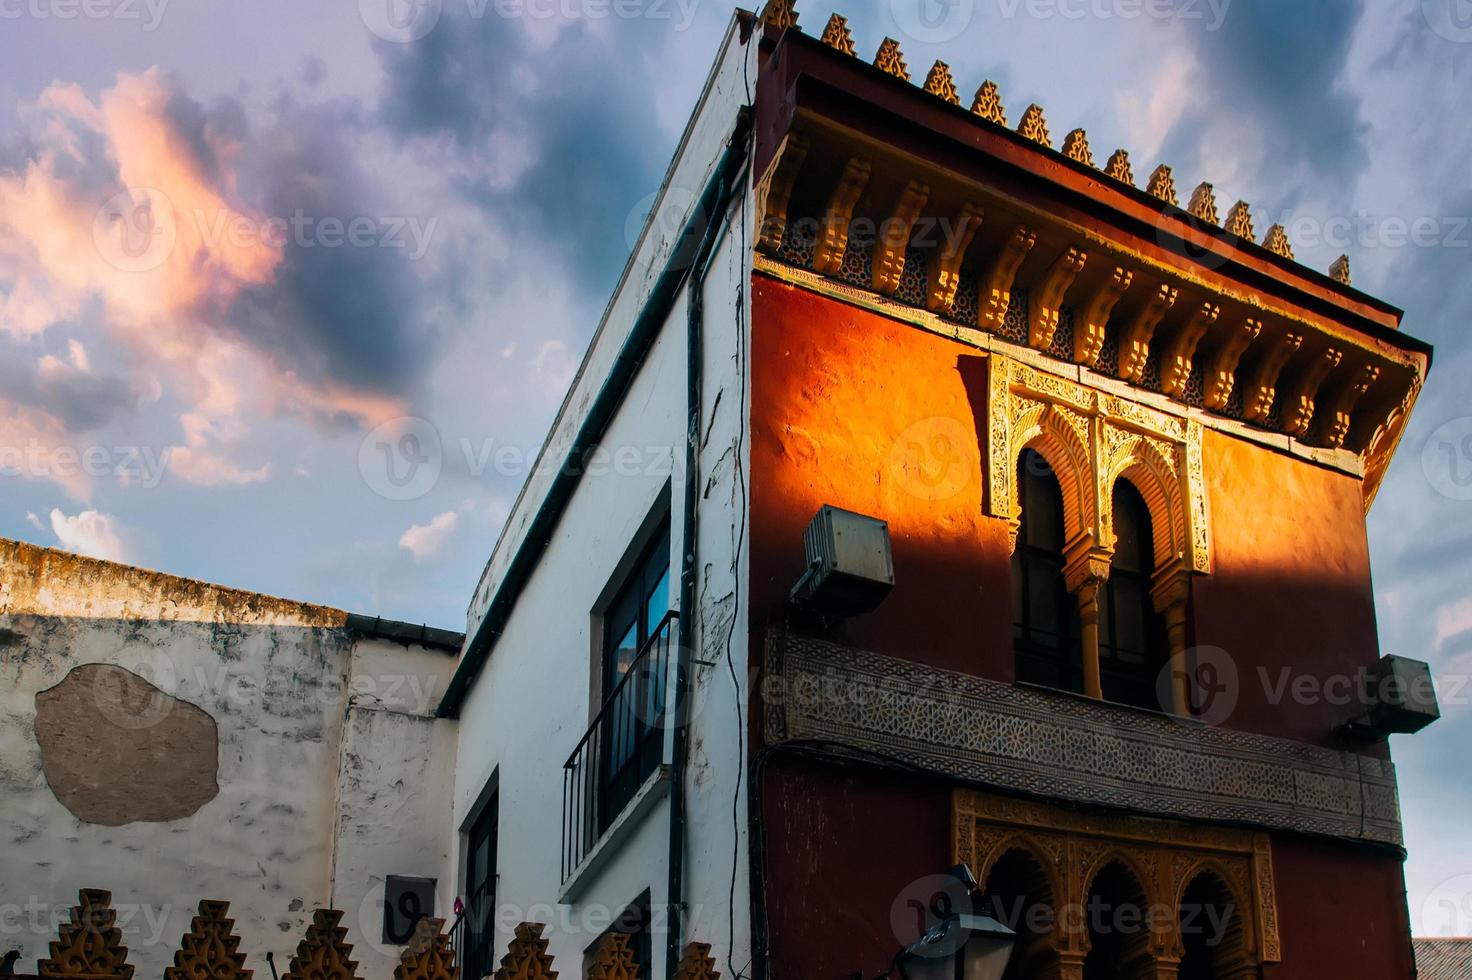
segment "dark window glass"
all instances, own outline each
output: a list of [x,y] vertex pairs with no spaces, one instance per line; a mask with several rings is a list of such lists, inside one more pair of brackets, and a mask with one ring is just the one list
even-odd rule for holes
[[1079,615],[1076,598],[1067,591],[1063,576],[1065,535],[1062,496],[1057,478],[1042,455],[1031,449],[1024,451],[1019,461],[1018,483],[1021,505],[1021,524],[1012,561],[1014,641],[1017,680],[1082,693]]
[[1145,708],[1161,709],[1156,689],[1157,678],[1168,660],[1168,646],[1164,620],[1155,610],[1151,594],[1154,554],[1153,536],[1148,507],[1138,490],[1126,480],[1118,480],[1113,489],[1113,507],[1116,541],[1110,574],[1100,599],[1100,667],[1104,698],[1108,700]]
[[656,769],[662,758],[669,641],[671,634],[667,618],[670,608],[669,520],[665,520],[635,564],[605,614],[605,642],[602,670],[605,701],[600,714],[598,745],[600,784],[597,791],[598,833],[605,831]]
[[497,794],[492,796],[469,830],[467,837],[467,903],[465,909],[465,946],[462,975],[469,977],[483,977],[491,972],[494,949],[494,919],[497,860],[499,800]]

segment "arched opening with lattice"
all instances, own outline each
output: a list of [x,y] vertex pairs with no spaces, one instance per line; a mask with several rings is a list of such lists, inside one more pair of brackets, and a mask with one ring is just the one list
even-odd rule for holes
[[1090,882],[1084,907],[1090,948],[1084,963],[1083,980],[1139,980],[1152,975],[1153,966],[1148,899],[1139,877],[1123,860],[1114,860],[1103,866]]
[[1006,850],[989,869],[984,886],[986,906],[983,910],[1004,923],[1016,933],[1017,941],[1004,980],[1047,980],[1058,976],[1059,957],[1054,941],[1059,924],[1059,911],[1057,891],[1041,860],[1024,844],[1018,842]]
[[1036,448],[1023,448],[1017,461],[1017,500],[1020,506],[1017,542],[1012,554],[1012,594],[1016,680],[1081,693],[1083,689],[1079,607],[1076,598],[1068,592],[1064,577],[1064,549],[1067,539],[1063,494],[1057,473],[1047,457]]
[[1112,510],[1115,541],[1109,576],[1100,595],[1099,614],[1100,676],[1105,699],[1138,707],[1158,710],[1171,708],[1169,697],[1161,699],[1158,682],[1171,657],[1165,620],[1157,610],[1152,594],[1152,578],[1157,566],[1155,536],[1151,511],[1143,494],[1131,481],[1121,478],[1112,487]]
[[1220,876],[1209,870],[1202,870],[1183,891],[1178,910],[1181,947],[1184,952],[1178,976],[1180,980],[1247,980],[1256,976],[1256,967],[1249,952],[1245,931],[1244,908]]

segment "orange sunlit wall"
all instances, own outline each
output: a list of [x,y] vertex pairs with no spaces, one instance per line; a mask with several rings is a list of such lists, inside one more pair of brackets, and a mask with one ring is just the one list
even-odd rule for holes
[[[823,634],[852,646],[953,671],[1012,681],[1010,563],[1006,525],[984,514],[983,461],[986,427],[986,357],[963,344],[757,274],[753,279],[751,382],[751,617],[753,661],[760,662],[767,626],[784,622],[821,635],[820,624],[793,621],[786,593],[803,571],[802,533],[818,507],[826,503],[885,519],[892,535],[896,586],[878,610]],[[1378,657],[1363,510],[1356,478],[1210,430],[1204,444],[1216,567],[1193,584],[1189,643],[1227,649],[1238,669],[1240,696],[1227,726],[1327,744],[1349,709],[1325,703],[1273,703],[1285,667],[1319,678],[1369,665]],[[891,902],[914,877],[942,870],[949,860],[950,787],[938,778],[882,775],[779,754],[765,763],[761,801],[774,977],[826,978],[881,971],[898,942],[889,923]],[[1410,977],[1401,859],[1392,853],[1337,843],[1275,838],[1287,961],[1266,977]],[[1350,890],[1383,913],[1365,939],[1346,945],[1340,925],[1312,910],[1316,884]],[[760,731],[761,705],[752,705],[753,725]]]

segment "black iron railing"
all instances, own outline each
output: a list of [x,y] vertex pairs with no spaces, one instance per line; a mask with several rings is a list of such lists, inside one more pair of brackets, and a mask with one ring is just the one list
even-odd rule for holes
[[667,717],[672,717],[678,614],[672,611],[661,620],[603,704],[594,721],[564,765],[562,878],[567,880],[659,766],[665,762]]

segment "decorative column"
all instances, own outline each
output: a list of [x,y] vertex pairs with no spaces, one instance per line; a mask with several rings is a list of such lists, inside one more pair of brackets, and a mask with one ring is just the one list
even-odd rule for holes
[[1156,611],[1165,618],[1170,661],[1172,665],[1172,713],[1183,717],[1191,714],[1191,695],[1190,676],[1185,660],[1187,633],[1187,604],[1190,588],[1190,575],[1182,562],[1176,561],[1155,573],[1152,597]]
[[1108,579],[1113,550],[1099,546],[1092,535],[1084,534],[1065,547],[1065,583],[1069,591],[1078,597],[1081,629],[1081,651],[1085,694],[1091,698],[1103,699],[1100,662],[1099,603],[1101,590]]

